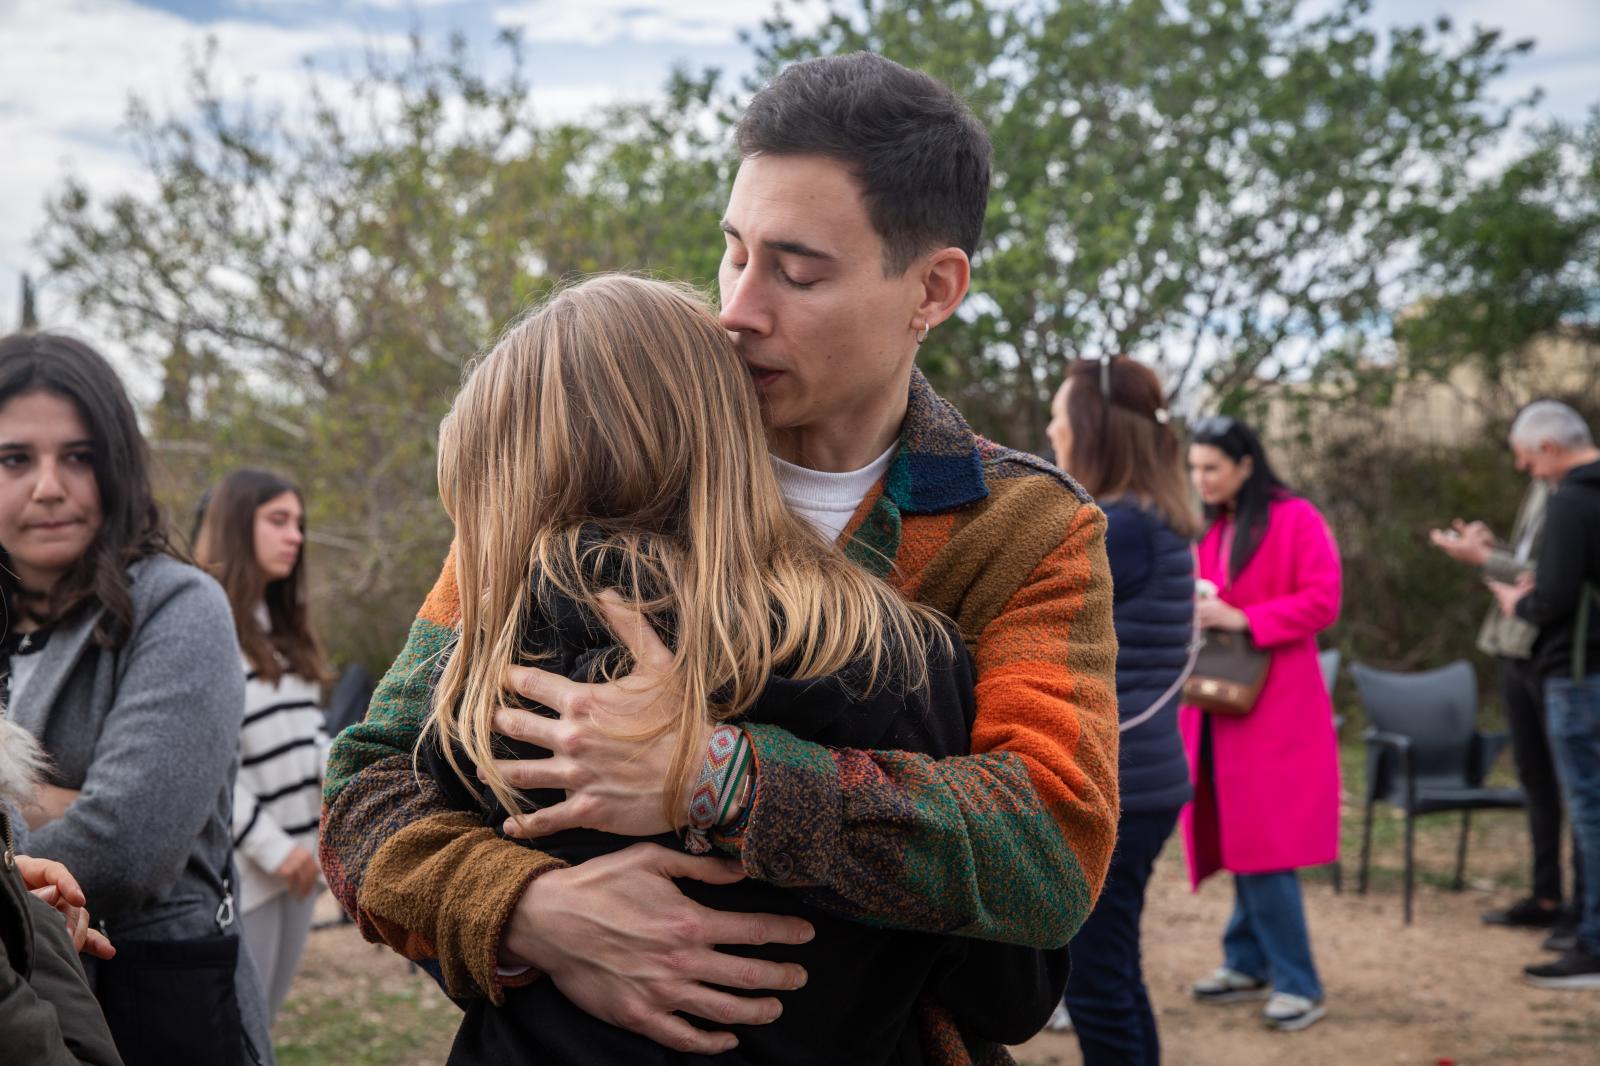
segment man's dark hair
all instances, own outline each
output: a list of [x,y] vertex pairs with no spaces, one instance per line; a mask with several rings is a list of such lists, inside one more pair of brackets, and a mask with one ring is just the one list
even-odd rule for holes
[[737,144],[741,157],[819,155],[844,163],[861,183],[869,219],[886,246],[886,273],[902,274],[916,257],[936,247],[954,245],[972,256],[981,236],[990,186],[991,144],[982,124],[950,89],[930,76],[869,52],[810,59],[791,65],[754,96],[737,129]]

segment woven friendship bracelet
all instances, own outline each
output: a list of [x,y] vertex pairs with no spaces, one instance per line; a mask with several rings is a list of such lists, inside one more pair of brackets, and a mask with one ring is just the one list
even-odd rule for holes
[[750,757],[749,741],[743,729],[722,723],[713,729],[697,782],[691,794],[688,807],[688,824],[685,835],[685,848],[693,854],[704,854],[711,849],[708,833],[727,819],[746,772]]

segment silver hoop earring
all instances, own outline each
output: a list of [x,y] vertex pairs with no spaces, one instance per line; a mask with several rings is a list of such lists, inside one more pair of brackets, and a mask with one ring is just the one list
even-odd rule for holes
[[930,327],[925,320],[916,338],[916,342],[918,346],[922,345],[929,335]]

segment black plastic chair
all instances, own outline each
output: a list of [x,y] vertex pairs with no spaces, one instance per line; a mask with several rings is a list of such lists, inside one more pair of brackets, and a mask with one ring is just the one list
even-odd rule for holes
[[328,704],[324,712],[325,730],[330,738],[336,737],[347,727],[364,719],[372,695],[376,686],[371,674],[364,666],[358,663],[352,663],[343,670],[333,688]]
[[1453,889],[1462,890],[1472,810],[1516,808],[1526,805],[1521,789],[1487,788],[1482,782],[1507,741],[1506,733],[1483,734],[1476,730],[1478,704],[1475,674],[1467,661],[1456,661],[1442,668],[1414,674],[1393,673],[1354,663],[1350,668],[1371,726],[1362,734],[1366,745],[1365,805],[1358,892],[1366,891],[1374,805],[1381,800],[1404,811],[1404,923],[1412,922],[1414,825],[1417,816],[1452,811],[1463,812]]

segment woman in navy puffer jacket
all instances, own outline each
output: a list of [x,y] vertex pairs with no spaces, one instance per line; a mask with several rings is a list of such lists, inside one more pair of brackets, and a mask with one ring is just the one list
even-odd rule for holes
[[1190,777],[1177,723],[1177,683],[1188,661],[1194,605],[1193,539],[1201,530],[1183,468],[1182,447],[1170,426],[1160,381],[1150,369],[1125,357],[1075,363],[1054,399],[1049,434],[1059,464],[1095,496],[1108,518],[1106,543],[1114,584],[1114,619],[1119,646],[1116,673],[1122,728],[1119,777],[1122,811],[1116,848],[1099,903],[1070,946],[1072,967],[1064,1002],[1078,1036],[1086,1065],[1151,1066],[1159,1062],[1159,1038],[1141,972],[1139,930],[1146,888],[1155,861],[1191,793]]

